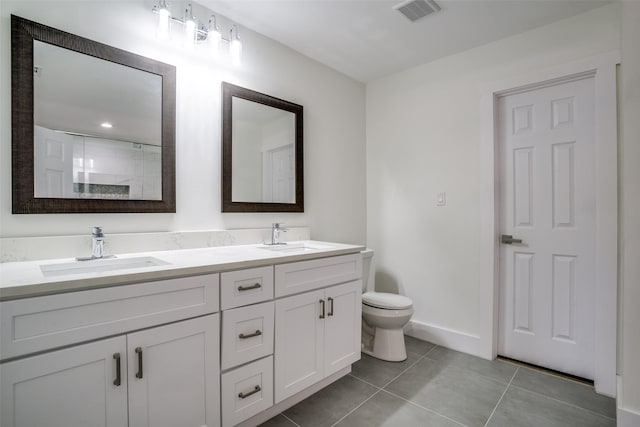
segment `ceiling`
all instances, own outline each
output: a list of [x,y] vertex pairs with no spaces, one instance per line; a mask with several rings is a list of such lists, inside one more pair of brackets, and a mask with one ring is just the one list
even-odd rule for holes
[[402,0],[199,0],[203,5],[243,26],[277,41],[307,56],[362,82],[366,82],[506,37],[532,29],[609,3],[609,1],[587,0],[436,0],[442,10],[412,23],[392,7]]

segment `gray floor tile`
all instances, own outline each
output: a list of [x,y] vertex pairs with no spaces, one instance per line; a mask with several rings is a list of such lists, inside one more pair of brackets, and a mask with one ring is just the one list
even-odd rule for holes
[[405,345],[407,353],[415,353],[421,355],[425,354],[435,347],[435,344],[405,335]]
[[392,380],[410,366],[418,360],[421,356],[415,353],[407,353],[407,359],[402,362],[391,362],[383,361],[367,355],[363,353],[361,359],[353,365],[351,375],[361,379],[381,388]]
[[329,426],[336,422],[376,392],[378,389],[357,379],[350,376],[346,376],[285,411],[284,414],[294,422],[303,427]]
[[278,415],[272,418],[259,426],[260,427],[296,427],[296,424],[289,420],[281,414],[278,414]]
[[430,352],[427,357],[447,364],[453,366],[461,367],[503,383],[508,383],[517,369],[515,365],[499,360],[494,360],[490,361],[453,350],[442,347],[438,347]]
[[496,381],[472,371],[456,366],[450,366],[448,363],[424,358],[385,388],[395,394],[469,426],[483,426],[499,400],[507,385]]
[[615,427],[616,421],[576,407],[515,387],[509,387],[498,407],[486,426],[491,427],[538,427],[542,426],[547,427]]
[[543,394],[550,397],[581,407],[611,418],[616,418],[616,404],[614,399],[596,393],[592,387],[526,368],[520,368],[513,381],[512,385]]
[[336,425],[342,427],[406,427],[422,426],[445,427],[460,427],[460,425],[445,418],[411,404],[406,401],[382,391],[381,391]]

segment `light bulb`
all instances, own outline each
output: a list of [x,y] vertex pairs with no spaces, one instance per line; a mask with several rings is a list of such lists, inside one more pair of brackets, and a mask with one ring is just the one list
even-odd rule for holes
[[216,29],[210,29],[207,36],[208,41],[211,55],[214,58],[218,56],[221,40],[221,36],[220,32]]
[[241,65],[242,49],[242,43],[237,39],[231,41],[230,45],[230,49],[231,57],[233,65],[237,66]]
[[241,65],[242,49],[242,44],[239,39],[237,27],[235,25],[230,28],[230,43],[229,47],[231,59],[234,66],[238,66]]
[[192,19],[188,19],[185,23],[185,46],[189,47],[193,47],[195,44],[196,28],[196,24],[194,20]]
[[159,15],[158,21],[157,36],[159,40],[164,40],[168,39],[169,35],[170,14],[166,4],[162,4],[158,10],[158,17]]

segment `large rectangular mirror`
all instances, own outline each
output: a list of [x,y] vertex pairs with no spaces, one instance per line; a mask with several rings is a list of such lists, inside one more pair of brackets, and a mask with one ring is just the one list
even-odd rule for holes
[[175,212],[175,67],[52,28],[12,15],[12,164],[13,213],[140,212]]
[[223,157],[222,212],[304,212],[303,194],[302,117],[303,108],[299,105],[244,88],[223,82]]

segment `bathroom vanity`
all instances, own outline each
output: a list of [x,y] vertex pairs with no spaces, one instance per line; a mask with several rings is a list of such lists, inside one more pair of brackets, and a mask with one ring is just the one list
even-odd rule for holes
[[306,241],[279,247],[248,245],[124,255],[112,260],[90,261],[88,268],[70,260],[37,261],[0,264],[0,340],[1,426],[226,426],[259,424],[348,373],[352,364],[360,358],[361,286],[362,265],[361,246]]

